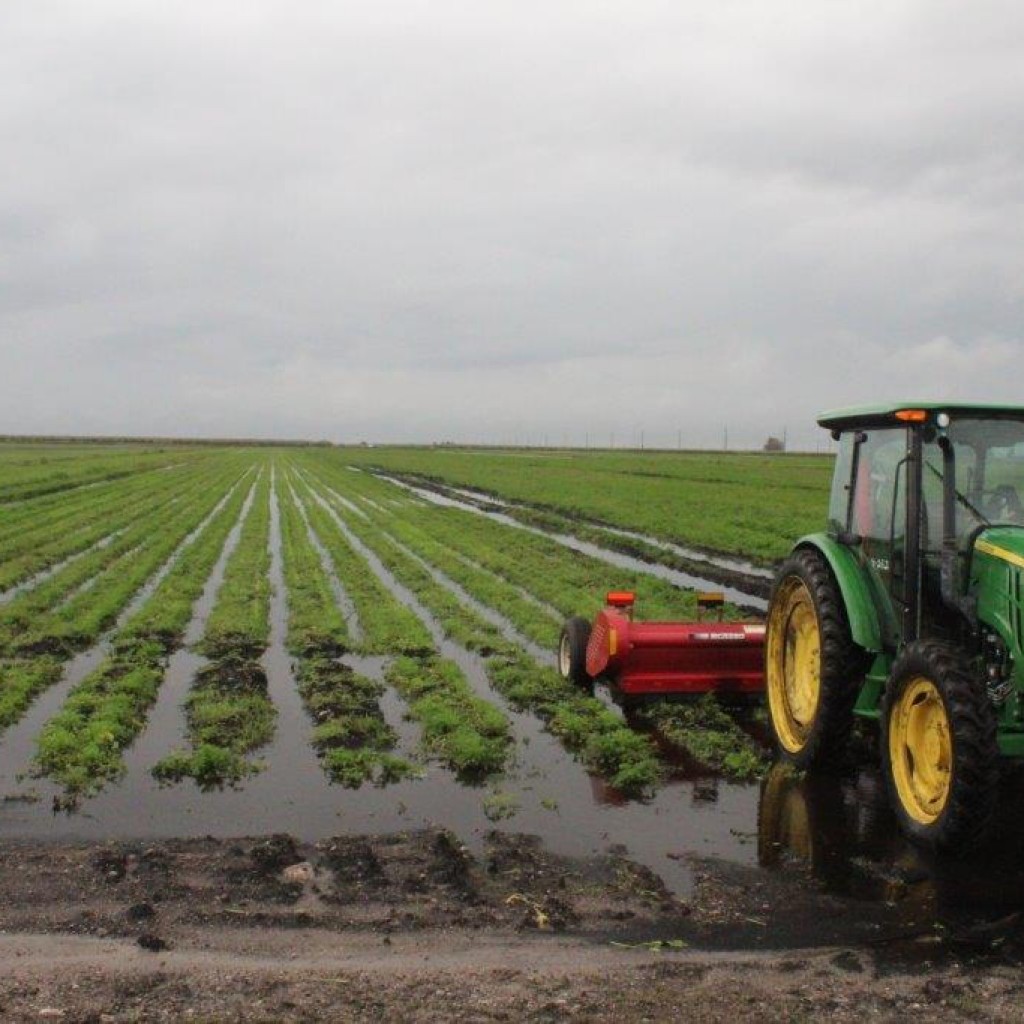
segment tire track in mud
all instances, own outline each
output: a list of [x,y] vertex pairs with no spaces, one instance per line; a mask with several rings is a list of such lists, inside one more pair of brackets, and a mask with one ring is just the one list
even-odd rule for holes
[[[237,488],[241,485],[251,469],[234,483],[206,516],[186,536],[170,556],[143,585],[121,611],[112,626],[89,648],[78,653],[65,663],[60,680],[37,696],[21,718],[0,737],[0,786],[9,786],[31,777],[31,765],[35,750],[35,740],[43,726],[59,711],[71,691],[102,663],[110,652],[112,638],[142,607],[172,570],[182,555],[203,532],[229,501]],[[28,792],[48,791],[46,795],[52,798],[58,795],[60,788],[43,779],[33,779]],[[0,826],[6,816],[0,813]]]

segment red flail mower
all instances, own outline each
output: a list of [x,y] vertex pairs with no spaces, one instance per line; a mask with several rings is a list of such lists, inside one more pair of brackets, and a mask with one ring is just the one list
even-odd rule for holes
[[559,645],[559,669],[562,677],[587,688],[598,678],[606,679],[625,702],[673,695],[696,696],[710,692],[733,695],[761,694],[764,690],[764,623],[722,622],[723,595],[716,593],[699,593],[700,620],[694,623],[634,621],[635,594],[614,591],[607,594],[607,602],[592,624],[580,617],[572,617],[564,624]]

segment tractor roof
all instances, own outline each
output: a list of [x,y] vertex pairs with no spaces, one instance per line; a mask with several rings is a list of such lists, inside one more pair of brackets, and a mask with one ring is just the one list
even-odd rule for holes
[[839,430],[868,427],[891,426],[903,421],[917,419],[906,415],[907,411],[920,410],[927,414],[946,412],[952,417],[966,417],[986,419],[1024,418],[1024,406],[971,403],[920,401],[905,401],[907,402],[856,406],[827,411],[819,415],[817,421],[819,425],[831,430]]

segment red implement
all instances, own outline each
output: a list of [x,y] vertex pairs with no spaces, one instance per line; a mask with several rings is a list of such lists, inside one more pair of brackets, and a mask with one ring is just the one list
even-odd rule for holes
[[[637,622],[632,619],[633,594],[613,593],[608,596],[609,605],[598,613],[586,639],[584,664],[579,665],[579,674],[591,680],[600,676],[611,679],[625,695],[652,695],[720,693],[755,694],[764,691],[764,655],[765,625],[758,623],[742,623],[718,621],[679,622]],[[700,595],[702,609],[721,605],[721,595]],[[578,642],[575,650],[584,653],[583,642]]]

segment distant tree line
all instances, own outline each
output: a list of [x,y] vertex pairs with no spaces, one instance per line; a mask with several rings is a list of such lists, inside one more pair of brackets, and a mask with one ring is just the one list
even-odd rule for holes
[[243,438],[186,438],[164,437],[116,436],[1,435],[0,435],[0,443],[65,444],[93,444],[97,445],[128,444],[192,447],[200,446],[279,447],[333,447],[332,441],[247,439]]

